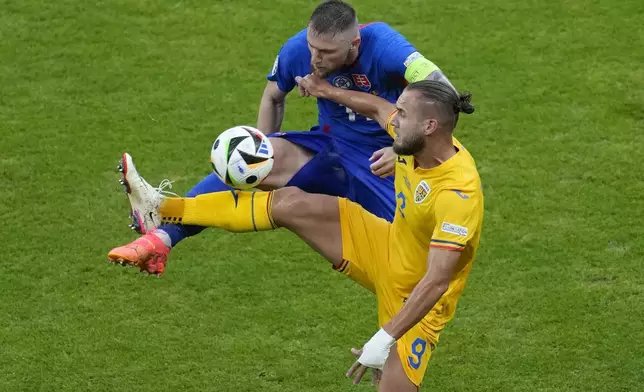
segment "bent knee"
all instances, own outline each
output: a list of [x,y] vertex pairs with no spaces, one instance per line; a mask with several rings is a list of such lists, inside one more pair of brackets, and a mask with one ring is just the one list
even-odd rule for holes
[[326,195],[308,193],[296,187],[286,187],[274,191],[272,206],[272,216],[275,222],[280,226],[291,229],[300,229],[306,227],[315,227],[319,228],[330,222],[335,223],[339,222],[339,206],[337,197]]
[[286,187],[274,191],[272,205],[271,209],[273,218],[279,226],[290,227],[295,220],[306,214],[306,212],[309,208],[309,194],[296,187]]

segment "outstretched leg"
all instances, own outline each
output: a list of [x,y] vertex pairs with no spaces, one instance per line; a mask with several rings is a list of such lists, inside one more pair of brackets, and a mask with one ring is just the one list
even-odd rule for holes
[[[123,264],[137,265],[151,273],[163,274],[171,248],[187,237],[197,235],[206,228],[201,225],[185,225],[170,221],[163,224],[158,220],[157,208],[162,197],[160,190],[151,186],[138,174],[130,156],[125,153],[119,167],[123,175],[122,181],[131,204],[134,222],[130,227],[145,235],[126,245],[112,249],[108,254],[109,261]],[[324,168],[326,161],[316,158],[313,165],[306,163],[310,161],[313,153],[282,138],[272,138],[275,154],[275,164],[271,173],[261,185],[262,188],[273,189],[281,187],[288,182],[307,184],[302,182],[307,179],[324,183],[335,184],[340,182],[320,175],[319,170]],[[188,197],[194,197],[201,194],[230,191],[234,191],[222,182],[214,173],[203,180],[188,193]],[[318,172],[310,170],[311,166],[318,168]]]
[[343,260],[342,247],[342,238],[338,198],[331,196],[305,193],[297,188],[284,188],[279,191],[280,195],[275,195],[272,208],[274,221],[280,226],[288,229],[296,234],[315,250],[333,264],[334,267],[339,267]]
[[288,187],[269,192],[221,192],[202,195],[192,198],[168,198],[164,200],[159,211],[163,222],[169,222],[178,224],[208,226],[218,227],[233,232],[244,232],[270,230],[279,227],[284,227],[295,233],[337,267],[342,261],[342,239],[339,208],[337,197],[307,193],[295,187]]
[[[270,174],[263,181],[259,187],[265,190],[270,190],[280,188],[286,185],[295,175],[312,157],[313,153],[284,139],[278,138],[271,138],[275,156],[275,164]],[[184,239],[201,233],[206,227],[195,225],[178,225],[170,223],[160,226],[157,230],[167,233],[171,243],[166,245],[173,247]],[[216,174],[211,173],[187,193],[186,197],[195,197],[202,194],[226,191],[232,191],[233,188],[223,183]]]

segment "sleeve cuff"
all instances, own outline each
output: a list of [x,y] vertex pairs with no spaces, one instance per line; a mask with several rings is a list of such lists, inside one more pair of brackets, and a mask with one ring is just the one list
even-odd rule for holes
[[430,247],[457,251],[461,251],[465,248],[465,244],[460,243],[456,242],[436,239],[432,239],[430,243]]

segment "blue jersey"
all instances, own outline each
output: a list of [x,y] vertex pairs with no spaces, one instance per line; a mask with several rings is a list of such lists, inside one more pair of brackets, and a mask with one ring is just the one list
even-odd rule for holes
[[[376,216],[392,221],[396,205],[393,178],[380,178],[371,174],[369,158],[374,151],[392,145],[393,140],[377,123],[329,100],[318,99],[318,126],[313,127],[312,132],[291,132],[268,135],[274,137],[283,137],[291,142],[315,152],[315,156],[289,180],[288,186],[296,186],[307,192],[345,197],[359,204]],[[360,26],[361,41],[356,62],[330,75],[327,81],[338,87],[371,93],[395,103],[408,82],[422,79],[438,68],[426,59],[400,34],[385,23],[378,22]],[[281,48],[268,79],[275,82],[283,92],[289,93],[296,85],[295,76],[304,76],[311,73],[311,56],[306,37],[305,29],[288,40]],[[199,194],[222,191],[231,189],[213,173],[191,190],[187,196],[193,197]],[[195,226],[164,225],[164,230],[170,235],[173,245],[185,237],[199,232],[204,228]]]
[[[358,57],[354,64],[338,70],[328,77],[328,81],[336,87],[372,93],[395,103],[406,85],[405,75],[407,64],[420,56],[414,47],[399,33],[385,23],[376,22],[360,26],[361,40]],[[341,146],[373,151],[392,144],[392,140],[385,130],[375,121],[355,113],[349,109],[330,100],[318,99],[318,123],[321,130],[328,132],[332,135],[335,143]],[[311,73],[311,54],[308,46],[305,29],[291,38],[283,45],[267,78],[275,82],[282,91],[288,93],[296,86],[295,77]]]

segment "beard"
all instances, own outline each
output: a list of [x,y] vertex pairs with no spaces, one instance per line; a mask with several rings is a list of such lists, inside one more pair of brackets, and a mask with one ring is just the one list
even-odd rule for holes
[[394,142],[393,147],[393,151],[398,155],[402,155],[409,156],[414,155],[421,151],[425,146],[426,141],[423,134],[414,133],[406,138],[404,141],[400,138]]

